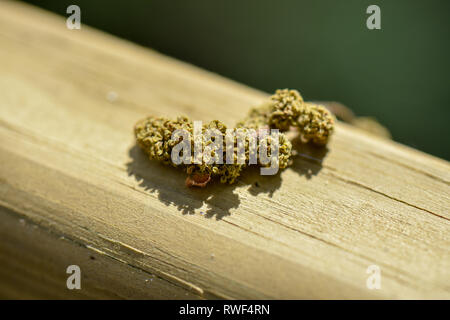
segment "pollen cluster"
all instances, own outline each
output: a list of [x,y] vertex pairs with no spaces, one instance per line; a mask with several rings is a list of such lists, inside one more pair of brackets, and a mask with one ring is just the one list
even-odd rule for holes
[[[293,127],[297,127],[303,142],[311,141],[319,145],[325,145],[333,130],[334,118],[328,110],[321,106],[304,102],[297,90],[278,90],[268,101],[256,108],[252,108],[248,116],[236,125],[235,135],[230,135],[225,124],[218,120],[214,120],[207,124],[202,125],[199,132],[195,132],[194,122],[186,117],[179,117],[174,120],[161,117],[148,117],[138,122],[135,126],[134,131],[137,143],[152,160],[156,160],[168,165],[182,168],[188,175],[185,185],[203,187],[213,178],[217,178],[223,183],[234,183],[244,168],[250,165],[258,165],[264,167],[276,166],[281,169],[286,168],[289,164],[292,146],[290,141],[284,133]],[[172,156],[175,146],[182,142],[187,144],[189,152],[182,154],[183,162],[175,163]],[[260,156],[262,147],[268,155],[277,155],[271,158],[271,162],[264,161]],[[178,130],[183,130],[186,134],[173,139],[174,133]],[[276,135],[267,134],[268,129],[277,129],[281,131]],[[200,155],[195,153],[196,147],[203,151]],[[210,132],[214,132],[214,137],[205,138]],[[239,154],[238,150],[245,150]]]
[[270,97],[270,101],[259,106],[251,109],[249,115],[238,124],[245,127],[251,127],[263,125],[278,129],[283,132],[294,128],[298,129],[304,143],[311,141],[318,145],[325,145],[332,133],[334,128],[334,116],[323,106],[305,102],[300,94],[297,90],[279,89]]

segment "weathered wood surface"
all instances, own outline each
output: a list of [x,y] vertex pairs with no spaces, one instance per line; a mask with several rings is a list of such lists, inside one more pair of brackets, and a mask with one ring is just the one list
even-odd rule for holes
[[[184,114],[199,120],[221,119],[231,126],[253,105],[259,103],[268,95],[149,50],[83,26],[81,30],[67,30],[64,19],[18,3],[0,2],[0,296],[7,297],[289,298],[450,298],[450,224],[449,197],[450,163],[387,140],[383,140],[340,123],[326,153],[302,146],[293,166],[274,177],[260,177],[256,171],[245,174],[234,187],[215,184],[203,190],[184,188],[184,173],[151,162],[135,147],[132,127],[137,120],[149,114],[174,116]],[[65,267],[76,263],[82,268],[82,291],[75,292],[65,289]],[[381,267],[381,290],[368,290],[366,269],[373,263]]]

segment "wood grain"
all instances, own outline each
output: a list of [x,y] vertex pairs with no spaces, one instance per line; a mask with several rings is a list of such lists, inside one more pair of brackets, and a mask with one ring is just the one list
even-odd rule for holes
[[[259,176],[256,170],[250,170],[233,186],[214,184],[203,190],[184,188],[184,173],[149,161],[135,145],[132,128],[137,120],[150,114],[172,116],[183,114],[197,120],[219,119],[232,126],[251,107],[266,98],[266,94],[82,25],[82,30],[67,30],[64,18],[19,3],[1,1],[0,6],[0,194],[0,297],[191,298],[277,298],[281,299],[350,298],[450,298],[450,187],[450,163],[391,141],[381,139],[340,123],[326,151],[301,145],[293,165],[276,176]],[[75,292],[65,289],[65,266],[79,263],[90,279],[85,291]],[[382,286],[380,290],[368,290],[366,269],[373,263],[381,268]],[[150,276],[158,280],[157,290],[147,290],[144,283]],[[34,226],[25,235],[21,221]],[[12,271],[23,265],[24,276]]]

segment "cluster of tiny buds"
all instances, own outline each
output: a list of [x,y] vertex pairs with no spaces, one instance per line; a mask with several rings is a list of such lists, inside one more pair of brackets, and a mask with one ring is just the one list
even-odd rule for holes
[[304,102],[297,90],[276,90],[268,101],[258,107],[251,109],[247,117],[237,124],[236,129],[229,129],[220,121],[216,120],[204,125],[199,121],[192,121],[185,117],[179,117],[174,120],[158,117],[148,117],[138,122],[135,126],[135,134],[138,145],[146,152],[150,159],[178,167],[182,167],[188,175],[185,185],[204,187],[214,177],[219,177],[222,183],[234,183],[246,166],[253,165],[261,165],[261,175],[272,175],[277,173],[279,168],[286,168],[290,161],[292,145],[284,132],[293,129],[297,129],[301,139],[305,143],[310,141],[318,145],[325,145],[333,130],[334,118],[330,112],[322,106]]
[[334,128],[334,116],[323,106],[305,102],[297,90],[292,90],[284,89],[275,91],[277,92],[270,98],[273,102],[269,119],[269,125],[282,131],[286,131],[293,127],[297,127],[304,142],[311,141],[316,144],[321,145],[325,145],[332,133]]

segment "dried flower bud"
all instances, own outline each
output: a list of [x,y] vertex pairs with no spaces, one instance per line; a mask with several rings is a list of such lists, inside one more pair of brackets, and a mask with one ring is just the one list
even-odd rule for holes
[[297,127],[304,142],[311,141],[319,145],[325,145],[333,131],[334,127],[334,117],[327,109],[322,106],[305,102],[297,90],[282,89],[284,90],[277,90],[275,94],[270,97],[270,102],[264,104],[256,108],[252,108],[248,116],[241,122],[237,125],[244,127],[260,127],[268,125],[281,131],[287,131],[292,127]]
[[[256,108],[252,108],[248,116],[237,124],[238,135],[229,136],[225,125],[217,119],[201,127],[201,135],[194,134],[194,123],[186,117],[180,117],[175,120],[170,120],[165,118],[149,117],[138,122],[135,127],[135,135],[139,146],[148,154],[150,159],[183,168],[188,175],[185,185],[203,187],[214,177],[220,177],[221,183],[233,183],[240,175],[243,168],[250,164],[256,164],[268,167],[284,168],[288,166],[291,153],[292,146],[286,135],[280,132],[276,135],[268,134],[267,129],[272,128],[287,132],[292,127],[297,127],[304,142],[311,141],[319,145],[325,145],[333,131],[334,117],[327,109],[322,106],[304,102],[297,90],[282,89],[276,91],[269,101]],[[182,129],[188,132],[191,154],[183,154],[183,158],[190,161],[176,164],[172,161],[172,150],[183,138],[177,141],[172,139],[172,134],[177,130]],[[228,146],[231,146],[232,158],[231,164],[226,163]],[[210,132],[214,132],[215,137],[202,138]],[[191,152],[198,147],[203,151],[198,154]],[[245,150],[243,152],[235,154],[235,150]],[[259,157],[265,154],[264,161]],[[260,140],[256,146],[255,140]],[[220,144],[219,137],[224,145]]]
[[288,131],[291,126],[295,126],[297,120],[301,113],[302,107],[304,103],[302,98],[298,91],[294,90],[285,89],[281,90],[276,90],[275,94],[270,97],[272,104],[270,111],[269,119],[268,123],[270,127],[277,128],[282,131]]
[[149,117],[138,122],[135,126],[134,131],[138,145],[148,154],[150,159],[160,161],[166,164],[172,163],[171,158],[171,151],[176,142],[171,141],[172,133],[178,129],[183,129],[188,130],[192,135],[193,129],[192,121],[185,117],[179,117],[175,120],[169,120],[165,118],[157,117]]
[[[180,117],[175,120],[157,117],[149,117],[138,122],[135,127],[135,134],[138,145],[146,152],[151,160],[155,160],[178,167],[182,167],[189,176],[186,180],[186,185],[203,187],[210,181],[211,177],[219,176],[222,183],[234,183],[236,178],[240,176],[242,169],[248,165],[250,157],[250,141],[253,137],[247,134],[246,128],[242,128],[244,136],[243,144],[244,152],[243,157],[245,157],[242,162],[237,162],[237,157],[234,153],[236,147],[233,147],[233,164],[226,163],[226,143],[228,138],[226,134],[226,126],[218,120],[212,121],[202,127],[202,136],[194,136],[194,126],[192,121],[185,117]],[[181,140],[177,141],[172,140],[173,131],[181,129],[186,130],[189,134],[190,139],[191,151],[195,149],[195,144],[199,143],[203,152],[200,159],[194,159],[195,154],[191,152],[189,164],[175,164],[171,158],[173,147],[178,144]],[[278,161],[280,168],[286,168],[291,152],[291,143],[283,134],[279,134]],[[222,135],[223,147],[220,155],[216,149],[207,149],[212,140],[206,141],[203,139],[204,133],[209,129],[215,130],[217,134]],[[267,142],[267,143],[269,152],[274,142]],[[237,143],[237,138],[233,137],[233,146]],[[259,155],[259,149],[257,149],[257,155]],[[217,163],[219,159],[223,162]],[[269,135],[266,139],[271,139]],[[199,160],[197,164],[194,160]]]
[[324,145],[326,144],[334,129],[334,118],[332,114],[323,106],[310,103],[304,103],[301,110],[300,115],[297,120],[297,127],[299,128],[302,140],[305,142],[312,141],[316,144],[320,145]]

